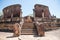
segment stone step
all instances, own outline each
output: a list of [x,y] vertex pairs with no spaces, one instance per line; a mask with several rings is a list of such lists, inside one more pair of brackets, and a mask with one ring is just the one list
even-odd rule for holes
[[36,28],[33,23],[24,23],[22,27],[23,28],[29,29],[30,28]]
[[35,29],[22,29],[22,33],[20,34],[25,35],[30,35],[37,34],[37,30]]

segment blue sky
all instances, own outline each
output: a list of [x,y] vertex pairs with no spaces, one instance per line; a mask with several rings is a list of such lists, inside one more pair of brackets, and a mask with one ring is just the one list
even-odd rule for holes
[[[57,17],[60,18],[60,14],[59,16],[60,10],[60,0],[0,0],[0,10],[2,13],[2,9],[7,6],[15,4],[21,4],[22,6],[23,16],[30,15],[28,14],[33,14],[33,9],[35,4],[41,4],[46,5],[50,8],[49,9],[52,16],[53,14]],[[1,13],[0,15],[2,15]]]

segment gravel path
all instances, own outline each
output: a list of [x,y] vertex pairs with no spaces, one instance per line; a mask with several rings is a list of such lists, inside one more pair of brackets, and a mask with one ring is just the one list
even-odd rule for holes
[[13,33],[4,32],[0,32],[0,40],[19,40],[21,37],[21,40],[60,40],[60,29],[56,29],[58,30],[54,30],[45,32],[45,36],[43,37],[37,37],[33,35],[21,35],[20,37],[8,38],[6,38],[13,35]]

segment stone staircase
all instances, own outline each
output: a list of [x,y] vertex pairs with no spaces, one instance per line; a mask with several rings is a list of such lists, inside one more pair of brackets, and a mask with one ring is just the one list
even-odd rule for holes
[[37,30],[33,23],[24,23],[24,25],[22,27],[22,33],[20,34],[25,35],[33,35],[37,34]]

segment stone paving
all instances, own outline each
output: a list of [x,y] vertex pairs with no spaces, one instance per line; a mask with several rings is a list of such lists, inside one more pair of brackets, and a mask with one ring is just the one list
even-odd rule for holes
[[56,29],[58,30],[54,30],[45,32],[45,36],[43,37],[38,37],[34,35],[22,35],[18,37],[8,38],[6,38],[13,35],[13,33],[5,32],[0,32],[0,40],[20,40],[18,39],[25,40],[60,40],[60,29]]

